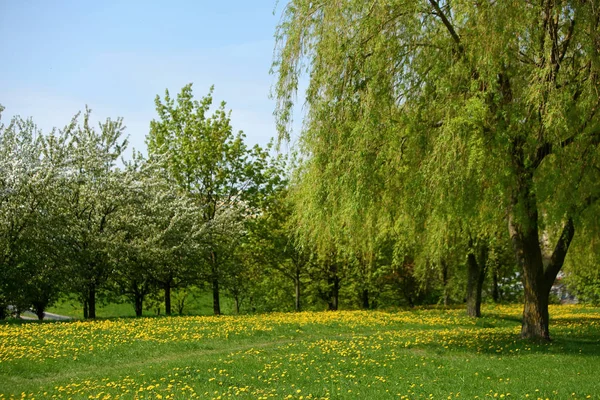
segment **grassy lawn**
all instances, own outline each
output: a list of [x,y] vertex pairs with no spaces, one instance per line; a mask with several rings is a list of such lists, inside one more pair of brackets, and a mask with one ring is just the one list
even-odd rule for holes
[[484,309],[484,319],[474,320],[463,317],[464,310],[417,310],[393,312],[367,312],[361,311],[209,317],[200,316],[109,319],[96,321],[9,323],[0,324],[0,399],[17,398],[139,398],[149,399],[226,398],[231,397],[254,398],[334,399],[339,398],[383,399],[390,398],[490,398],[577,399],[596,398],[600,392],[600,309],[580,306],[551,306],[553,343],[541,344],[518,340],[521,306],[489,306]]

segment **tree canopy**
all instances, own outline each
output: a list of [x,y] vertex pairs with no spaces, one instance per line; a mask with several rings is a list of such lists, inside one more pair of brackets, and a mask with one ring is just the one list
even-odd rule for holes
[[[379,226],[391,226],[408,233],[407,220],[418,229],[422,220],[429,226],[437,220],[482,218],[484,209],[503,216],[509,231],[517,261],[522,270],[526,297],[522,336],[549,338],[547,304],[550,288],[567,255],[574,233],[597,215],[600,190],[599,145],[600,10],[597,1],[555,1],[527,2],[407,0],[383,2],[296,1],[289,2],[277,32],[278,43],[275,59],[277,116],[281,138],[288,137],[296,92],[304,72],[310,77],[306,93],[307,115],[301,135],[301,148],[307,156],[304,183],[313,186],[303,199],[311,204],[324,204],[328,229],[363,225],[373,217]],[[481,224],[466,223],[481,235],[497,225],[484,218]],[[425,253],[437,252],[443,245],[424,246]],[[544,246],[541,236],[552,239]]]

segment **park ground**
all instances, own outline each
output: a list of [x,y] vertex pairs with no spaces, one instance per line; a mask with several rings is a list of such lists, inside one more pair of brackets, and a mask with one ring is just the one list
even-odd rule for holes
[[552,343],[538,343],[519,339],[521,305],[495,306],[484,306],[482,319],[469,319],[462,309],[421,309],[390,311],[357,311],[282,313],[218,317],[192,316],[99,319],[94,321],[44,322],[13,322],[0,324],[0,399],[22,398],[125,399],[251,398],[256,399],[365,399],[420,398],[443,399],[469,398],[520,399],[577,399],[600,398],[600,309],[586,306],[550,306]]

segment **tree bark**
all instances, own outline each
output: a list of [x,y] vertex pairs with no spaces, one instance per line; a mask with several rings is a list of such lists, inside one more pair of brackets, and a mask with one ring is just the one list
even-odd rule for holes
[[46,304],[45,304],[41,302],[37,302],[33,305],[36,315],[40,321],[44,319],[45,315],[45,312]]
[[171,281],[166,281],[164,284],[164,293],[165,311],[166,316],[170,316],[172,311],[171,310]]
[[221,315],[220,303],[219,286],[218,271],[217,260],[217,256],[215,252],[211,252],[212,266],[212,278],[213,300],[213,309],[214,315]]
[[213,277],[212,283],[213,295],[213,307],[214,315],[220,315],[221,313],[220,306],[219,285],[218,279],[217,277]]
[[369,290],[366,288],[362,290],[361,295],[361,304],[363,309],[368,309],[370,308],[369,297]]
[[143,294],[140,293],[136,293],[134,294],[135,298],[135,311],[136,317],[141,317],[143,312]]
[[[569,246],[574,235],[574,227],[572,219],[568,218],[548,265],[544,267],[542,251],[539,240],[538,223],[538,212],[535,196],[530,189],[533,183],[532,176],[524,174],[519,183],[517,195],[513,200],[513,208],[509,214],[508,223],[510,235],[517,262],[523,272],[523,282],[525,298],[521,334],[522,338],[550,340],[548,307],[550,290],[564,262]],[[515,215],[515,210],[520,210],[519,214]]]
[[480,267],[473,252],[469,252],[467,259],[467,268],[468,272],[467,285],[467,296],[466,307],[467,315],[471,317],[481,317],[480,304],[481,306],[481,295],[478,296],[477,283],[479,281]]
[[239,297],[240,296],[236,295],[234,297],[234,303],[235,313],[238,314],[240,313],[240,306]]
[[485,278],[486,269],[487,249],[485,245],[480,245],[479,258],[478,261],[473,250],[469,252],[467,259],[468,269],[467,294],[467,299],[466,303],[467,309],[467,315],[471,317],[481,317],[481,307],[483,283]]
[[84,319],[88,319],[89,315],[89,312],[88,303],[87,299],[83,301],[83,315]]
[[186,295],[185,295],[179,299],[176,304],[178,314],[181,315],[183,315],[186,301]]
[[88,318],[93,319],[97,318],[96,317],[96,289],[94,285],[91,285],[89,289],[88,307],[89,309]]

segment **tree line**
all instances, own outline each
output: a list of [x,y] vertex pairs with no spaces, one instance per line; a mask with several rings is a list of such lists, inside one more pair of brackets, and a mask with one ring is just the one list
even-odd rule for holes
[[[401,252],[398,238],[378,232],[378,227],[367,227],[359,236],[346,235],[345,239],[315,231],[304,221],[315,211],[304,208],[311,195],[303,194],[308,177],[303,174],[306,163],[295,157],[290,165],[284,156],[271,154],[271,148],[247,147],[242,132],[234,133],[224,102],[212,113],[212,90],[199,101],[194,99],[191,85],[186,85],[174,99],[169,93],[155,99],[158,118],[152,121],[146,140],[147,156],[135,151],[129,160],[122,159],[128,144],[123,120],[107,120],[93,127],[90,109],[76,115],[64,128],[42,133],[31,119],[14,118],[6,125],[0,125],[1,246],[0,318],[31,309],[43,320],[45,311],[59,299],[69,297],[80,302],[85,318],[95,318],[98,301],[128,300],[139,317],[153,298],[160,296],[165,315],[173,314],[172,294],[193,286],[212,293],[214,315],[220,314],[222,293],[233,299],[235,312],[314,309],[360,308],[465,302],[465,288],[472,290],[459,255],[442,272],[421,269],[422,260],[407,257]],[[484,289],[481,277],[474,291],[489,293],[493,301],[511,301],[519,296],[513,263],[507,259],[506,244],[499,239],[487,248],[482,262],[495,280]],[[183,302],[177,307],[180,314],[184,307]]]
[[159,120],[152,122],[147,138],[148,156],[135,152],[130,160],[123,160],[122,155],[127,146],[123,121],[108,119],[95,127],[90,122],[90,109],[77,115],[64,128],[43,134],[30,119],[13,118],[8,125],[0,125],[0,241],[2,248],[0,255],[0,318],[5,318],[9,309],[18,311],[32,308],[41,320],[47,307],[64,294],[75,296],[82,303],[84,318],[95,318],[98,298],[108,293],[129,298],[137,315],[142,315],[144,300],[158,289],[163,290],[165,313],[171,314],[171,289],[209,281],[213,289],[215,315],[220,313],[220,284],[228,290],[235,290],[241,253],[250,220],[260,215],[261,207],[284,185],[281,160],[258,146],[250,148],[245,144],[243,132],[233,133],[224,102],[212,115],[207,112],[212,103],[212,91],[200,101],[194,101],[189,84],[179,94],[176,101],[166,93],[163,99],[157,96],[156,103]]
[[[324,169],[313,170],[317,157],[286,157],[270,155],[270,148],[246,147],[242,132],[233,133],[224,102],[211,114],[212,90],[199,101],[194,100],[191,85],[186,85],[174,99],[167,92],[156,100],[158,118],[151,122],[147,140],[147,157],[134,151],[130,160],[121,159],[127,146],[123,121],[107,119],[96,127],[90,123],[91,110],[76,115],[65,127],[43,134],[30,119],[13,118],[8,125],[0,125],[2,257],[0,291],[0,317],[6,318],[9,310],[20,312],[32,308],[41,320],[47,307],[67,295],[80,301],[85,318],[95,318],[98,299],[127,299],[140,317],[150,297],[161,296],[165,314],[173,313],[172,294],[193,286],[212,293],[214,315],[220,314],[222,291],[234,301],[235,312],[314,309],[363,308],[466,303],[468,315],[479,316],[483,296],[497,303],[522,299],[522,286],[507,234],[500,228],[502,216],[484,208],[471,216],[442,201],[434,207],[448,207],[446,214],[433,217],[424,212],[434,204],[423,205],[418,216],[391,215],[396,212],[388,203],[384,211],[400,225],[393,227],[371,217],[372,209],[349,210],[355,222],[336,215],[331,202],[343,200],[338,193],[323,187]],[[589,279],[591,268],[578,268],[570,275],[582,298],[597,300],[597,278]],[[594,251],[582,249],[589,262],[595,262]],[[385,201],[372,196],[368,202]],[[183,312],[183,302],[176,307]]]

